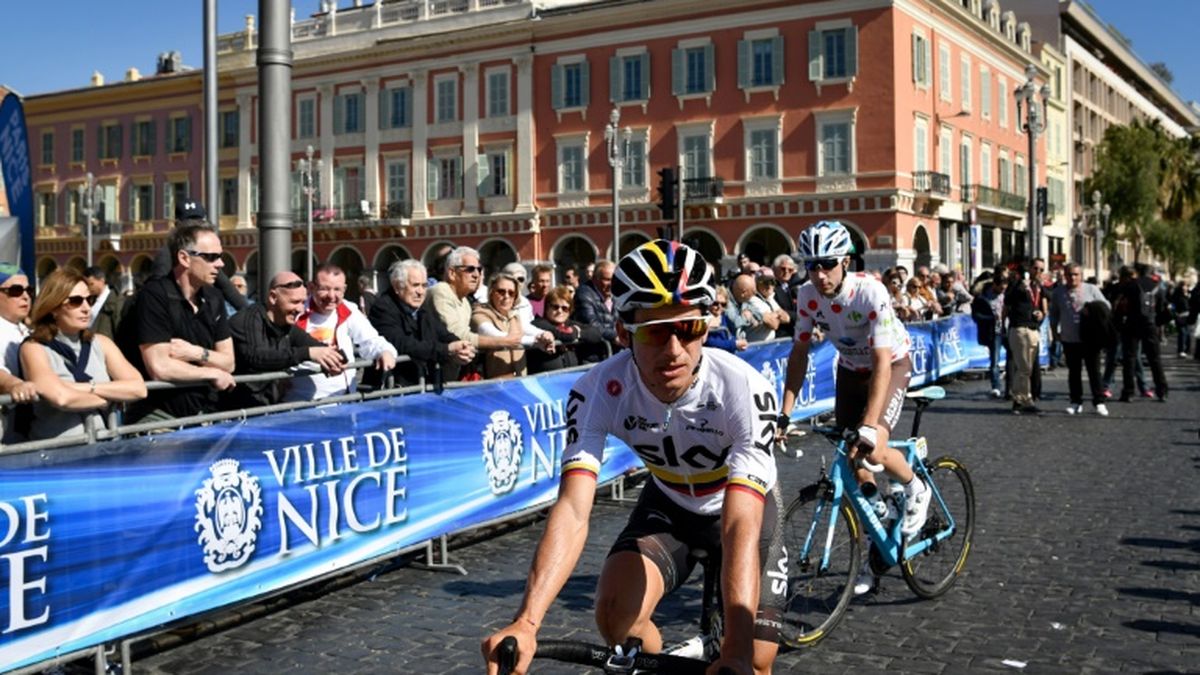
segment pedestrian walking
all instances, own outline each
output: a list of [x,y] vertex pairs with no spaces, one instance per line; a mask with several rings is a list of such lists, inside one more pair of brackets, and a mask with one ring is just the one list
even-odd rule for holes
[[1083,282],[1081,267],[1076,263],[1069,263],[1064,270],[1064,284],[1055,287],[1050,308],[1050,324],[1055,340],[1061,344],[1068,371],[1068,384],[1070,400],[1066,413],[1073,415],[1083,412],[1082,369],[1086,366],[1093,405],[1100,416],[1108,416],[1099,364],[1099,354],[1108,336],[1103,326],[1108,323],[1109,303],[1095,285]]

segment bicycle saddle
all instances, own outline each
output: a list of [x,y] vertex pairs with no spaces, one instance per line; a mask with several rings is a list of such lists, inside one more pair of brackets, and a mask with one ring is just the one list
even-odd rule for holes
[[946,393],[943,387],[934,385],[926,387],[921,389],[908,391],[905,397],[913,399],[921,399],[929,401],[944,399]]

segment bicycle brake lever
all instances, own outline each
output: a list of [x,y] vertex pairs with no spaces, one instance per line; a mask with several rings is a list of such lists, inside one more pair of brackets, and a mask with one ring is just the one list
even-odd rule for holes
[[518,646],[516,638],[510,635],[504,638],[496,648],[495,652],[500,675],[508,675],[515,669],[518,656],[517,650]]

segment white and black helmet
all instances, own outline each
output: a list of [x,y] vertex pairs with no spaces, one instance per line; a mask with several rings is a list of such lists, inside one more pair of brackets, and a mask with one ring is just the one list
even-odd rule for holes
[[802,261],[808,261],[822,259],[840,259],[855,252],[848,230],[839,221],[820,221],[801,232],[798,238],[798,258]]
[[712,273],[709,265],[697,251],[679,242],[660,239],[643,244],[621,258],[616,267],[612,287],[615,308],[624,321],[631,322],[636,309],[649,309],[669,305],[697,306],[704,310],[717,300],[715,290],[712,284]]

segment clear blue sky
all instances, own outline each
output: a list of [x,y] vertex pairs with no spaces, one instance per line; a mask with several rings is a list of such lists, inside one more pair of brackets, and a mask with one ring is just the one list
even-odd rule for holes
[[[6,29],[0,33],[0,81],[25,95],[86,86],[94,69],[100,71],[109,82],[121,79],[127,67],[136,67],[144,73],[153,73],[158,52],[181,50],[185,64],[197,67],[202,64],[202,0],[55,0],[46,3],[33,0],[7,0],[3,12]],[[1100,15],[1132,40],[1134,49],[1144,62],[1165,61],[1175,77],[1174,88],[1186,100],[1200,100],[1200,48],[1197,44],[1197,31],[1200,26],[1200,0],[1089,0]],[[257,13],[257,0],[218,0],[218,32],[225,33],[241,29],[246,13]],[[319,0],[293,0],[299,17],[316,11]],[[342,7],[350,5],[352,0],[341,0]]]

